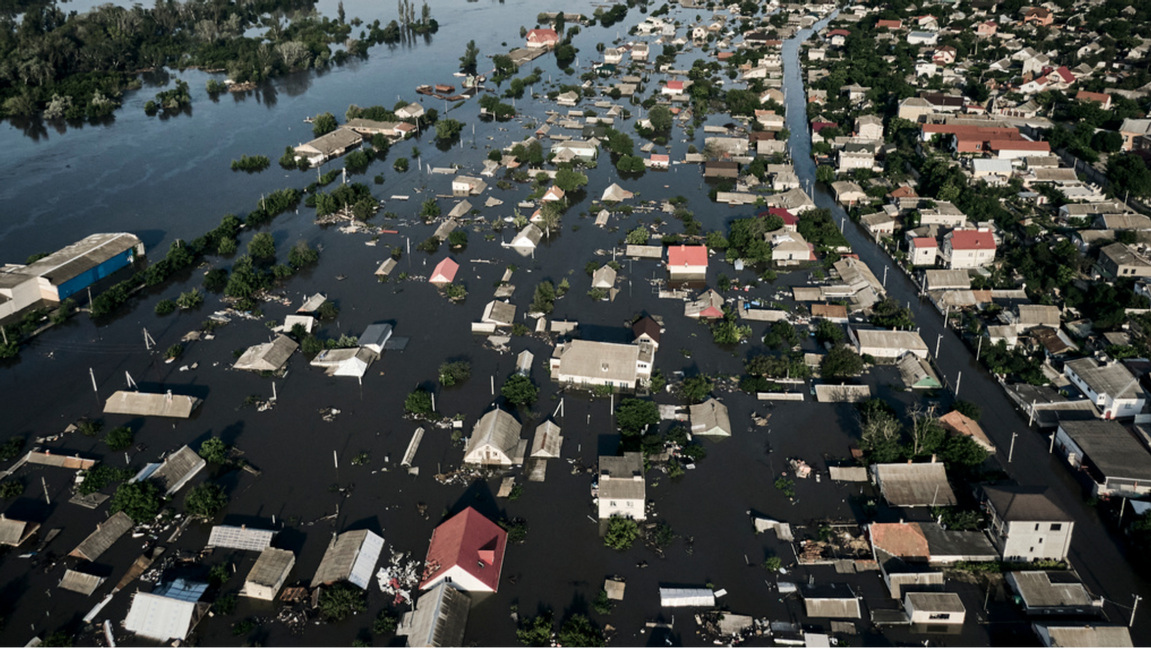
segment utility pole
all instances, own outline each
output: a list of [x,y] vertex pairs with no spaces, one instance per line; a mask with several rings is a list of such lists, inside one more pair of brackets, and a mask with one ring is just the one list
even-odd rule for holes
[[92,383],[93,389],[94,392],[98,392],[98,389],[95,377],[94,376],[94,372],[91,367],[89,370]]
[[959,391],[961,383],[962,376],[962,372],[960,371],[957,378],[957,381],[955,393],[957,399],[959,395]]
[[984,336],[980,335],[977,348],[977,354],[976,359],[978,363],[980,356],[981,352],[981,348],[983,337]]
[[882,284],[885,289],[886,286],[886,281],[888,273],[889,267],[885,265],[884,270],[884,275],[883,277]]
[[937,340],[934,356],[938,358],[940,346],[943,335],[939,333]]
[[1008,462],[1010,463],[1012,462],[1014,446],[1015,444],[1016,438],[1019,434],[1017,432],[1013,432],[1009,451],[1009,455]]
[[1132,608],[1131,616],[1129,622],[1128,627],[1132,627],[1135,619],[1136,610],[1138,605],[1141,600],[1141,595],[1134,595],[1135,600],[1134,604]]

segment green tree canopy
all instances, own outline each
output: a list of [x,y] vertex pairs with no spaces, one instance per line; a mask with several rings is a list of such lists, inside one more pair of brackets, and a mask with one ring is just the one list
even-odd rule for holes
[[535,386],[528,377],[518,373],[509,377],[501,388],[501,394],[509,403],[519,406],[529,406],[535,402],[538,397],[539,388]]
[[202,483],[193,488],[188,494],[185,501],[185,509],[190,516],[206,520],[210,520],[226,506],[229,499],[221,486],[211,483]]
[[822,360],[820,366],[821,376],[827,379],[842,379],[859,375],[863,369],[863,360],[853,349],[845,345],[840,344],[832,348]]
[[604,537],[605,546],[620,551],[625,551],[631,547],[640,534],[638,524],[632,519],[615,516],[610,518]]
[[149,480],[120,484],[111,499],[110,510],[113,513],[124,511],[135,523],[143,523],[151,521],[159,511],[162,501],[161,495],[157,486]]
[[632,398],[623,398],[616,407],[616,422],[624,437],[638,436],[650,425],[659,424],[659,413],[657,405],[651,401]]

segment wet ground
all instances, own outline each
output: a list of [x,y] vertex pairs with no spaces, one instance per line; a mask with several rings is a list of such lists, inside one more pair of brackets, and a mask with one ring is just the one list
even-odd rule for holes
[[[679,536],[662,559],[646,548],[612,552],[598,538],[587,473],[572,474],[572,466],[594,467],[596,455],[616,450],[609,399],[559,394],[545,373],[551,344],[531,338],[513,338],[508,354],[494,352],[469,333],[508,263],[519,266],[511,279],[521,316],[538,281],[569,279],[572,291],[557,302],[553,318],[580,320],[584,339],[626,341],[625,323],[641,312],[663,317],[666,328],[656,363],[663,374],[739,374],[743,359],[762,345],[717,348],[705,326],[682,317],[682,302],[657,298],[648,279],[664,274],[653,261],[624,262],[619,295],[613,303],[592,302],[584,266],[652,213],[612,219],[613,232],[592,226],[592,201],[613,180],[646,198],[684,195],[706,230],[749,212],[709,203],[697,168],[688,165],[621,181],[604,156],[564,221],[564,231],[526,260],[473,231],[457,277],[470,293],[463,305],[450,304],[425,282],[377,283],[372,274],[390,246],[426,239],[434,227],[410,223],[423,189],[447,194],[448,177],[393,173],[388,162],[374,164],[367,177],[382,171],[389,182],[372,188],[378,198],[411,192],[413,202],[388,202],[402,222],[375,221],[400,232],[369,248],[364,237],[313,226],[311,209],[281,216],[270,227],[281,252],[301,238],[323,248],[320,266],[293,279],[281,291],[297,306],[305,295],[323,291],[341,305],[340,317],[325,326],[325,335],[357,334],[372,322],[389,321],[410,343],[404,352],[387,352],[363,379],[326,378],[295,355],[287,378],[275,380],[276,407],[262,414],[243,404],[247,396],[271,397],[273,380],[228,370],[235,351],[269,338],[262,321],[237,321],[217,331],[216,340],[190,343],[178,363],[166,364],[144,348],[143,329],[165,350],[219,306],[214,298],[196,312],[157,318],[153,304],[199,284],[201,270],[134,301],[113,323],[97,327],[81,316],[42,337],[0,373],[0,405],[8,432],[29,437],[49,435],[84,415],[97,416],[106,397],[132,377],[141,387],[202,396],[206,403],[190,422],[104,417],[108,427],[129,423],[138,434],[127,459],[135,467],[173,449],[217,435],[241,449],[262,475],[234,472],[216,476],[232,496],[223,523],[279,527],[276,545],[298,553],[289,582],[310,580],[332,533],[365,527],[382,535],[390,547],[422,558],[432,530],[444,516],[472,505],[490,517],[524,517],[530,526],[527,541],[508,550],[500,592],[474,603],[464,642],[485,645],[514,644],[513,604],[524,617],[546,606],[560,617],[587,610],[607,575],[627,578],[627,598],[607,617],[590,612],[596,623],[616,627],[616,645],[702,643],[687,612],[676,612],[672,631],[642,632],[646,620],[674,621],[671,610],[659,610],[657,586],[712,584],[729,592],[720,602],[738,613],[802,622],[800,602],[779,596],[774,577],[756,565],[773,552],[792,562],[788,546],[753,531],[749,511],[813,528],[823,519],[854,520],[865,492],[829,481],[797,480],[797,503],[790,502],[772,485],[789,457],[800,456],[820,470],[828,459],[845,458],[856,430],[853,407],[790,402],[769,407],[743,394],[723,392],[736,433],[722,442],[707,442],[708,456],[678,481],[653,472],[648,481],[658,520],[666,520]],[[389,105],[419,83],[446,81],[465,39],[475,37],[485,55],[516,39],[519,23],[532,25],[537,7],[530,3],[456,3],[447,14],[431,45],[373,50],[370,60],[323,75],[280,80],[255,97],[212,104],[199,94],[192,114],[161,124],[129,106],[111,127],[86,127],[34,141],[10,134],[16,157],[4,162],[5,198],[24,206],[0,237],[0,251],[12,259],[69,242],[90,231],[124,229],[140,232],[149,247],[163,251],[174,237],[201,234],[229,211],[242,212],[268,190],[305,184],[311,176],[273,169],[256,176],[230,173],[227,161],[247,152],[277,158],[284,145],[303,139],[301,117],[326,110],[340,115],[349,103]],[[465,430],[498,399],[490,391],[514,371],[516,353],[526,348],[536,355],[531,377],[544,389],[531,412],[518,412],[526,437],[563,400],[564,460],[551,462],[546,483],[528,483],[516,502],[494,499],[499,480],[442,486],[431,475],[458,467],[463,451],[446,430],[428,430],[416,456],[417,477],[396,466],[417,423],[402,418],[404,396],[418,385],[431,387],[439,363],[464,357],[473,363],[473,377],[461,386],[435,391],[439,411],[466,416]],[[72,472],[23,469],[26,494],[8,505],[6,513],[64,529],[44,554],[28,561],[8,552],[0,560],[2,644],[11,645],[74,623],[121,577],[145,540],[124,538],[93,565],[111,580],[90,599],[55,588],[67,561],[60,561],[105,515],[66,503]],[[233,617],[205,620],[194,637],[200,644],[345,645],[369,626],[374,613],[391,601],[371,586],[368,613],[339,624],[309,626],[297,636],[278,623],[264,623],[246,636],[232,636],[230,622],[275,615],[275,606],[242,599]],[[468,123],[463,146],[440,152],[429,140],[417,143],[432,167],[456,162],[475,173],[489,143],[515,141],[533,131],[517,123],[483,124],[473,102],[451,115]],[[987,625],[971,622],[946,644],[1016,644],[1033,641],[1017,620]],[[868,595],[868,605],[894,607],[875,574],[840,575],[824,566],[778,578],[849,583]],[[118,463],[125,460],[94,439],[73,434],[48,447]],[[634,9],[620,26],[587,29],[577,38],[584,56],[643,17]],[[238,573],[222,590],[237,591],[255,555],[216,552],[207,564],[235,564]],[[859,642],[875,645],[923,641],[904,630],[876,634],[861,622]],[[424,277],[445,253],[406,255],[397,270]],[[528,188],[490,190],[505,206],[482,210],[486,218],[507,214]],[[193,551],[203,548],[210,527],[193,524],[173,547]],[[748,294],[760,298],[807,279],[798,271]],[[99,616],[120,622],[130,601],[123,592]],[[1122,569],[1092,563],[1095,592]],[[982,606],[981,589],[960,588],[972,617]],[[998,420],[1017,421],[988,394],[984,408]],[[754,278],[714,262],[708,277]],[[294,308],[269,303],[264,319],[280,320]],[[59,188],[48,206],[35,198],[47,185]],[[769,426],[753,427],[751,414],[771,414]],[[188,73],[194,91],[202,92],[204,76]],[[335,421],[322,421],[320,409],[339,408]],[[535,63],[558,78],[552,58]],[[788,76],[790,103],[803,95]],[[882,372],[871,378],[877,387],[894,381]],[[369,464],[353,467],[351,459],[367,451]],[[802,178],[815,175],[796,152]],[[790,116],[792,134],[806,132],[796,116]],[[670,150],[679,158],[688,144],[676,140]],[[1005,609],[992,598],[988,620]],[[682,55],[676,67],[689,65],[694,52]],[[951,340],[943,349],[958,354],[961,346]],[[752,322],[754,340],[767,325]],[[879,387],[894,400],[911,398]],[[408,154],[406,142],[388,157]],[[981,381],[965,377],[965,391]],[[150,92],[129,99],[142,105]],[[865,245],[849,226],[853,244]],[[681,231],[675,220],[662,231]],[[538,117],[546,105],[527,109]]]

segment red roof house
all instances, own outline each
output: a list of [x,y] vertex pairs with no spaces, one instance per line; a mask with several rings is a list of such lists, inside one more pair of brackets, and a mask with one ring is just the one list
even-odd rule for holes
[[559,43],[560,38],[557,32],[553,29],[546,29],[534,29],[529,31],[527,35],[527,44],[529,48],[549,47],[554,46]]
[[436,265],[428,281],[435,285],[440,286],[452,283],[459,267],[458,263],[454,262],[449,256]]
[[473,508],[469,507],[441,524],[432,533],[419,590],[427,590],[444,580],[457,589],[472,591],[497,592],[507,540],[507,532],[489,520]]
[[993,250],[997,248],[992,233],[988,231],[970,230],[954,230],[948,235],[950,238],[950,247],[955,250],[984,250],[988,249]]
[[683,94],[685,89],[683,81],[668,81],[662,90],[663,94]]
[[877,21],[876,28],[879,29],[892,29],[897,30],[902,28],[902,19],[881,19]]
[[1075,98],[1080,101],[1092,101],[1097,102],[1101,105],[1103,109],[1110,109],[1111,105],[1111,95],[1104,93],[1099,93],[1087,91],[1079,91]]
[[[797,216],[796,216],[786,209],[782,208],[769,208],[766,213],[780,218],[784,224],[784,228],[789,230],[794,231],[797,226],[799,220]],[[765,215],[762,212],[760,216]]]
[[668,247],[668,268],[673,277],[677,275],[698,275],[706,273],[708,263],[707,250],[706,246],[695,246],[680,245]]

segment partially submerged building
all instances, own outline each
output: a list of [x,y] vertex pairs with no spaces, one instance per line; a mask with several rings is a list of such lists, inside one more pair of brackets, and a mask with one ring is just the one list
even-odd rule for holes
[[419,590],[430,590],[441,582],[464,591],[497,592],[507,541],[507,532],[473,508],[469,507],[437,526],[431,538]]
[[645,384],[650,380],[654,358],[654,347],[649,344],[624,344],[578,340],[556,345],[550,360],[551,376],[560,383],[591,387],[599,385],[631,390],[639,383]]
[[805,584],[799,588],[803,599],[807,616],[817,618],[824,618],[857,619],[862,618],[861,601],[848,584],[829,583],[820,585]]
[[260,372],[278,372],[285,366],[291,355],[300,346],[294,340],[283,335],[279,335],[273,341],[255,345],[248,348],[233,365],[233,369]]
[[250,551],[262,551],[269,548],[276,532],[268,529],[249,528],[245,525],[238,526],[226,525],[214,525],[211,531],[207,546],[208,548],[217,547]]
[[309,586],[313,588],[322,585],[330,585],[337,582],[346,581],[362,589],[366,589],[384,544],[383,538],[369,530],[358,530],[345,532],[333,538]]
[[115,543],[122,535],[131,530],[134,525],[132,519],[122,511],[115,514],[103,523],[99,523],[94,531],[72,551],[69,555],[83,560],[94,561]]
[[290,551],[270,547],[266,547],[261,553],[245,581],[239,595],[247,597],[270,601],[274,600],[286,581],[289,574],[295,563],[295,555]]
[[1047,496],[1045,487],[1032,487],[989,485],[983,487],[983,504],[990,518],[989,533],[1004,561],[1066,560],[1070,545],[1075,522]]
[[1005,574],[1005,580],[1028,616],[1102,616],[1104,599],[1092,595],[1072,571],[1010,571]]
[[17,547],[29,539],[40,527],[39,523],[31,522],[10,518],[0,512],[0,544]]
[[310,366],[319,367],[325,369],[325,375],[337,377],[351,377],[362,378],[371,364],[377,358],[377,354],[368,348],[360,347],[338,349],[327,349],[321,352],[310,362]]
[[138,592],[133,595],[131,607],[124,621],[124,628],[142,638],[153,641],[166,643],[175,640],[183,642],[209,610],[210,604],[199,601],[208,587],[207,583],[189,583],[181,579],[159,586],[153,593]]
[[599,456],[598,508],[600,520],[617,516],[643,521],[646,517],[646,487],[642,454],[636,452],[626,452],[621,456]]
[[151,416],[188,419],[203,401],[193,396],[171,394],[170,390],[164,394],[139,392],[140,391],[118,391],[108,398],[103,409],[105,414],[121,414],[133,416]]
[[465,448],[464,463],[486,466],[507,466],[523,464],[528,442],[520,438],[521,424],[508,412],[497,407],[486,414],[477,421]]
[[563,439],[560,426],[549,419],[537,426],[532,442],[530,454],[531,458],[560,458]]
[[892,507],[930,507],[955,505],[957,501],[954,493],[948,481],[944,464],[932,462],[933,463],[904,463],[872,464],[871,469],[873,477],[883,496]]
[[186,444],[175,452],[167,456],[161,463],[149,463],[130,481],[135,482],[146,480],[154,481],[163,492],[165,496],[170,496],[178,491],[206,466],[206,461]]
[[1060,420],[1055,434],[1054,449],[1069,465],[1089,478],[1092,495],[1096,497],[1120,496],[1125,497],[1140,497],[1151,493],[1151,453],[1126,428],[1114,421],[1085,420]]
[[363,137],[352,129],[338,128],[337,129],[310,141],[296,146],[294,152],[297,159],[304,159],[313,167],[318,166],[329,160],[343,155],[353,148],[358,146],[363,142]]
[[413,610],[404,614],[396,631],[396,635],[406,637],[406,646],[432,648],[462,646],[470,605],[470,599],[466,594],[443,581],[423,594],[416,600]]
[[689,406],[691,433],[695,435],[726,436],[731,436],[732,430],[727,406],[714,398],[710,398],[702,403]]

